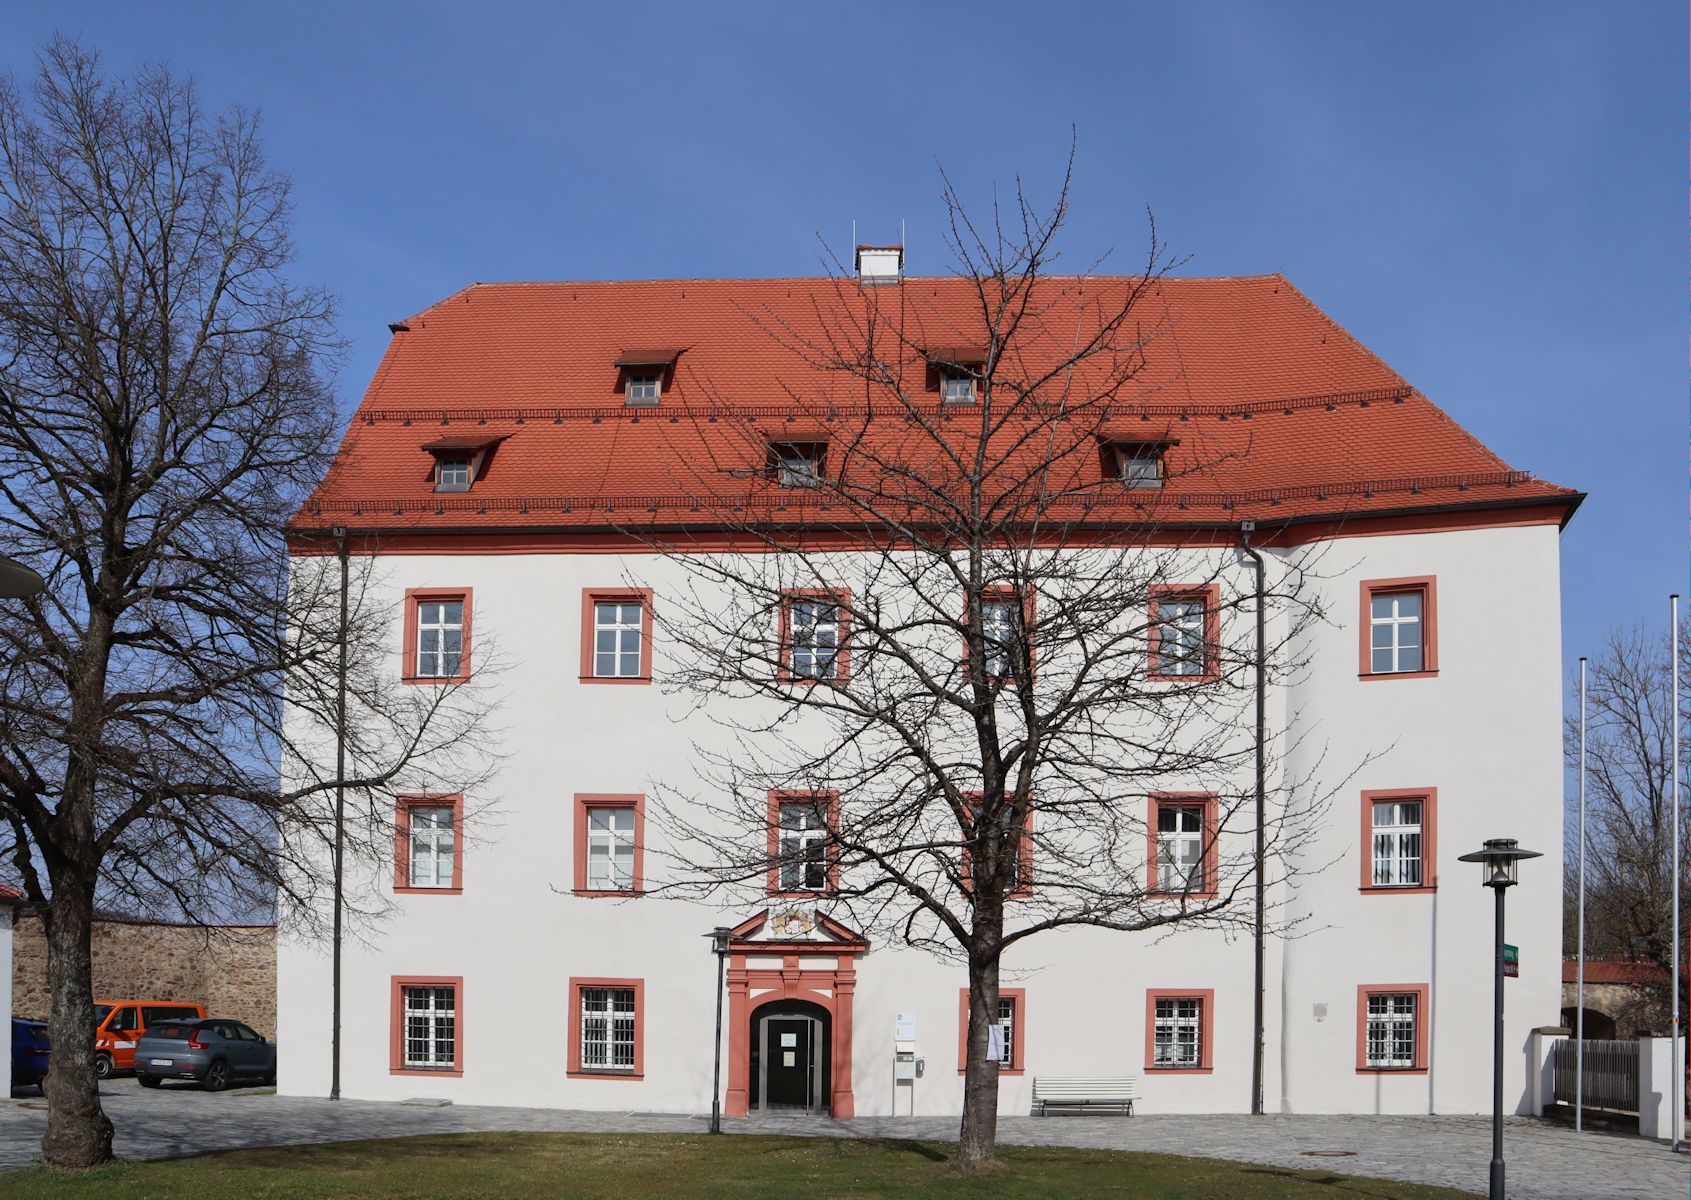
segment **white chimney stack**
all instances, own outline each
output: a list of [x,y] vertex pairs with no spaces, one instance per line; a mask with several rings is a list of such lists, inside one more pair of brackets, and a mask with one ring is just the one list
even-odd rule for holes
[[861,284],[866,285],[897,284],[901,280],[903,264],[903,245],[878,246],[860,245],[856,249],[856,263]]

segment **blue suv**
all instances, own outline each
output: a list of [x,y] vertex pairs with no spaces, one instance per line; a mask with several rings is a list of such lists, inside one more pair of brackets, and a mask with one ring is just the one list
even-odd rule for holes
[[11,1088],[41,1086],[49,1068],[50,1043],[46,1023],[15,1018],[11,1021]]

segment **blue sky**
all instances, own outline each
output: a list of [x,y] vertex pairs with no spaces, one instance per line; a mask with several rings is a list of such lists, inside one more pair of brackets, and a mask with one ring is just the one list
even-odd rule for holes
[[339,292],[350,350],[341,378],[344,404],[356,403],[396,320],[473,280],[816,274],[819,233],[833,245],[895,238],[903,221],[913,273],[942,273],[938,163],[974,198],[1020,175],[1047,195],[1075,125],[1080,137],[1070,262],[1116,247],[1121,271],[1138,265],[1147,204],[1192,274],[1283,273],[1514,466],[1592,494],[1564,537],[1565,648],[1570,662],[1617,622],[1666,627],[1666,594],[1685,585],[1687,508],[1686,9],[1682,4],[1431,3],[977,4],[863,5],[833,14],[797,4],[436,4],[59,4],[12,8],[0,32],[0,67],[24,73],[55,28],[100,48],[112,72],[159,60],[199,77],[206,107],[261,106],[272,159],[296,178],[298,274]]

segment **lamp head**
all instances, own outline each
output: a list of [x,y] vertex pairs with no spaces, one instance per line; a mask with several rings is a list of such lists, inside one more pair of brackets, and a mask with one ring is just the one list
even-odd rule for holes
[[1516,838],[1487,839],[1481,850],[1460,856],[1459,861],[1477,862],[1482,865],[1484,886],[1500,889],[1515,885],[1518,881],[1516,864],[1525,859],[1540,857],[1542,853],[1520,849]]
[[712,951],[719,955],[725,955],[728,951],[730,941],[732,934],[731,928],[724,926],[718,926],[705,936],[712,940]]

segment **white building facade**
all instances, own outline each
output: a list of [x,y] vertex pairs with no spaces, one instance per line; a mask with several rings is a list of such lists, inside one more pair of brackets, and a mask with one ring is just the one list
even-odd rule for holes
[[[508,285],[460,293],[401,325],[328,480],[296,520],[296,553],[320,557],[331,529],[347,528],[392,614],[393,686],[466,679],[495,654],[499,772],[487,795],[396,795],[394,862],[349,880],[388,911],[349,947],[342,972],[342,1093],[350,1097],[655,1112],[708,1112],[718,1051],[728,1115],[779,1106],[848,1116],[961,1111],[965,973],[956,963],[858,931],[829,904],[825,870],[807,880],[801,857],[763,899],[676,899],[661,893],[665,836],[650,817],[650,780],[687,785],[697,746],[725,736],[689,698],[666,687],[665,599],[691,586],[685,566],[621,537],[631,497],[661,494],[651,438],[705,376],[737,398],[779,370],[723,329],[742,306],[823,281],[688,281],[672,284]],[[1277,919],[1265,951],[1263,1101],[1268,1112],[1469,1113],[1490,1109],[1492,894],[1457,856],[1501,836],[1543,853],[1508,897],[1520,976],[1507,982],[1506,1103],[1526,1104],[1528,1032],[1559,1013],[1561,848],[1559,533],[1579,496],[1508,470],[1277,277],[1167,282],[1182,328],[1189,420],[1297,431],[1252,435],[1259,466],[1286,490],[1219,511],[1192,573],[1238,595],[1254,578],[1236,543],[1239,518],[1257,520],[1271,575],[1321,559],[1308,581],[1325,613],[1291,650],[1309,665],[1268,694],[1266,730],[1278,778],[1319,778],[1331,794],[1320,828],[1297,848],[1299,875],[1269,898]],[[1039,1075],[1138,1075],[1141,1113],[1250,1111],[1255,979],[1251,938],[1206,929],[1129,933],[1076,927],[1018,942],[1002,964],[1000,1111],[1026,1114]],[[321,941],[282,937],[279,947],[280,1092],[321,1095],[329,1090],[330,954]],[[722,1042],[714,1040],[718,966],[706,934],[729,926]],[[1145,852],[1181,860],[1185,813],[1173,813]],[[895,1033],[923,1064],[918,1078],[895,1081]],[[1300,366],[1281,352],[1320,340]],[[800,818],[779,833],[803,843]],[[684,350],[629,351],[659,341]]]

